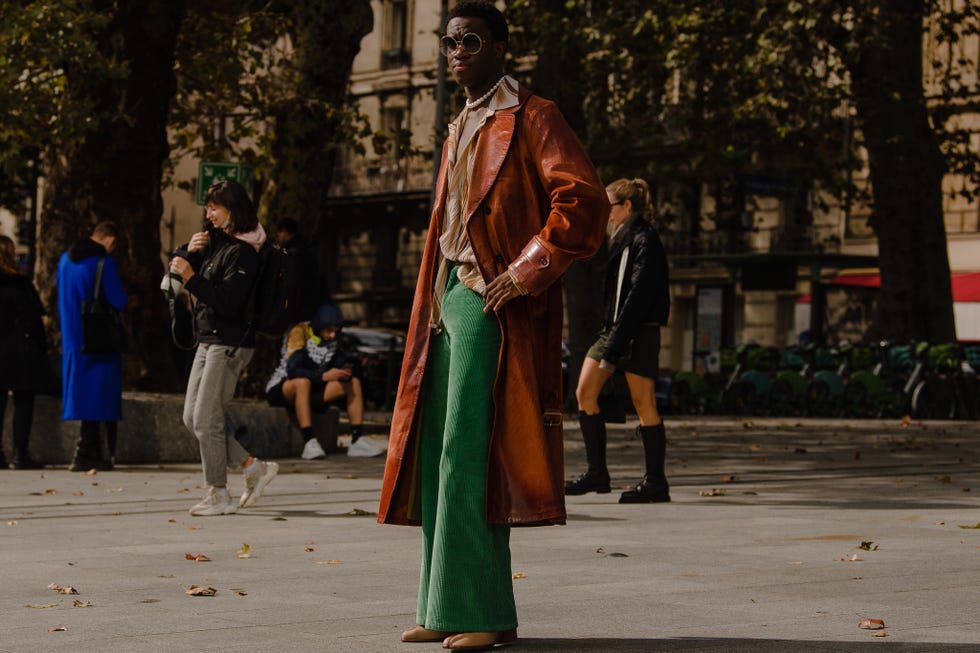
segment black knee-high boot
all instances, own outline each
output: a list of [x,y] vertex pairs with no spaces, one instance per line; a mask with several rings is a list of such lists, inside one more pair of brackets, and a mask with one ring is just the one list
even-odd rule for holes
[[586,472],[573,481],[567,481],[565,485],[565,495],[580,495],[588,492],[607,493],[611,492],[610,479],[606,464],[606,432],[604,419],[601,414],[589,415],[580,411],[579,421],[585,445],[587,464]]
[[664,471],[666,447],[666,437],[663,423],[652,426],[639,426],[637,430],[642,440],[644,448],[646,473],[644,479],[631,490],[624,492],[619,499],[620,503],[647,503],[670,502],[669,487]]

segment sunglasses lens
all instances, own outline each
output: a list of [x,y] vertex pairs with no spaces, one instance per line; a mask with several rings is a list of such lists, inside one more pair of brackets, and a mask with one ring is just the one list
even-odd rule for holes
[[469,54],[476,54],[482,49],[483,41],[476,33],[467,33],[459,42],[449,35],[440,38],[440,53],[447,57],[456,52],[460,45]]
[[447,36],[443,36],[440,40],[440,51],[443,55],[447,56],[451,53],[455,51],[457,47],[457,42],[451,37]]
[[463,37],[462,42],[463,48],[470,54],[475,54],[479,52],[482,47],[482,41],[479,36],[473,33],[468,33]]

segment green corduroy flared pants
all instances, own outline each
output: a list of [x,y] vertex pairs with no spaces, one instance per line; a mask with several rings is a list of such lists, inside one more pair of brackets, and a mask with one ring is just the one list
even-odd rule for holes
[[442,304],[443,330],[431,338],[423,397],[420,456],[423,548],[417,618],[417,623],[433,630],[465,632],[502,631],[517,627],[509,546],[510,526],[486,523],[486,491],[487,463],[492,417],[492,387],[496,374],[501,343],[500,325],[495,315],[483,313],[484,301],[478,294],[460,283],[454,267],[450,274]]

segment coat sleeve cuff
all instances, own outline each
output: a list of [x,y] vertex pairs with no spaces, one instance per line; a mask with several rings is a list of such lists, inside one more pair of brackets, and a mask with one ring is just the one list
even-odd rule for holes
[[525,247],[521,253],[508,267],[508,272],[516,287],[524,294],[538,295],[559,279],[572,260],[571,257],[558,250],[536,235],[531,240]]

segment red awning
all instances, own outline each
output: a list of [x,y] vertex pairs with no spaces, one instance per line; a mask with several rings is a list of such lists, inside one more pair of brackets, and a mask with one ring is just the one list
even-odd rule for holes
[[[972,273],[957,273],[951,275],[953,301],[959,303],[980,302],[980,272]],[[869,287],[880,287],[880,274],[846,274],[835,277],[827,285]],[[797,303],[810,303],[812,297],[808,294],[798,298]]]

